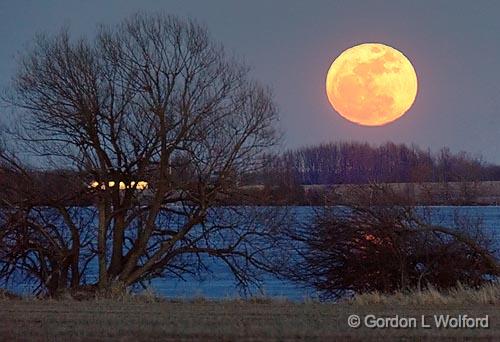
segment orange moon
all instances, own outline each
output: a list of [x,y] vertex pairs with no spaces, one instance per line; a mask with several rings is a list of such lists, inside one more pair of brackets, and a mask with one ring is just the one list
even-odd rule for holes
[[416,73],[410,61],[399,51],[389,46],[378,43],[365,43],[350,48],[341,53],[330,66],[326,79],[326,91],[329,101],[333,107],[340,115],[348,120],[361,125],[372,126],[380,126],[391,122],[401,117],[410,109],[417,95],[418,82]]

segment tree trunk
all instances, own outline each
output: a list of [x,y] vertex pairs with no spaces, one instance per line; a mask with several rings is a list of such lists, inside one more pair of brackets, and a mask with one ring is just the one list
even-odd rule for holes
[[105,289],[107,284],[106,256],[106,244],[107,226],[106,203],[104,199],[100,198],[98,205],[99,218],[98,233],[98,261],[99,277],[98,286],[100,290]]

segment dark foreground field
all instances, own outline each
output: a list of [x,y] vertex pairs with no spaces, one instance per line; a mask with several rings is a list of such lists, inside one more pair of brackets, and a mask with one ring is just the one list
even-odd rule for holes
[[[103,300],[83,301],[65,300],[59,301],[2,299],[0,303],[0,341],[23,340],[59,340],[64,341],[95,340],[129,341],[142,340],[169,340],[173,341],[194,340],[211,341],[215,340],[234,341],[316,340],[325,341],[395,339],[406,337],[410,339],[449,340],[468,338],[496,341],[500,340],[500,306],[496,303],[477,305],[436,304],[391,305],[384,303],[374,304],[369,302],[349,304],[292,303],[284,301],[218,301],[152,302],[128,300]],[[454,315],[467,314],[471,317],[489,315],[490,329],[369,329],[364,327],[357,329],[349,328],[347,321],[348,315],[357,314],[362,317],[367,314],[391,316],[397,314],[408,317],[424,315],[429,316],[442,313]]]

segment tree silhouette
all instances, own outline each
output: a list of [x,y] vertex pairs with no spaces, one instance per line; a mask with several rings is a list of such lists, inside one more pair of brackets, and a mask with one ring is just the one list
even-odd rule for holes
[[[237,175],[260,170],[263,153],[277,142],[274,126],[277,116],[269,90],[249,78],[247,67],[227,55],[222,47],[211,40],[205,28],[192,21],[161,14],[157,15],[136,14],[115,27],[100,27],[94,39],[73,39],[64,31],[54,36],[39,36],[20,62],[8,99],[15,109],[17,128],[8,140],[16,142],[16,152],[3,151],[3,167],[27,182],[33,182],[32,174],[18,157],[20,150],[46,169],[64,168],[73,172],[81,186],[73,192],[74,197],[88,196],[93,204],[88,213],[68,207],[68,198],[51,198],[44,201],[45,209],[37,208],[36,187],[28,187],[20,200],[14,203],[3,197],[1,246],[2,276],[18,270],[35,279],[52,294],[68,287],[78,288],[90,259],[97,259],[98,279],[95,285],[101,290],[121,289],[145,280],[166,275],[176,276],[203,271],[206,265],[202,253],[218,258],[226,263],[242,285],[254,280],[258,269],[266,269],[264,254],[271,244],[272,220],[263,219],[268,213],[248,208],[221,210],[218,206],[221,200],[238,194]],[[119,183],[131,185],[138,181],[148,182],[148,191],[141,191],[132,185],[120,190]],[[92,181],[116,186],[88,188]]]

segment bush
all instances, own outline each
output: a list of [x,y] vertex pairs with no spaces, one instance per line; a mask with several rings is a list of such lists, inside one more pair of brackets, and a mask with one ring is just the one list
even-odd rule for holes
[[353,192],[353,197],[347,207],[338,207],[326,206],[317,210],[308,225],[298,228],[293,232],[292,239],[299,243],[299,258],[287,271],[288,277],[315,288],[326,298],[337,298],[348,295],[371,292],[390,293],[410,288],[432,287],[441,290],[455,287],[458,282],[469,287],[477,287],[489,281],[498,271],[498,267],[492,264],[493,256],[485,233],[481,228],[480,222],[469,220],[455,220],[456,227],[450,228],[432,225],[418,208],[409,204],[398,206],[387,204],[395,202],[385,190],[378,190],[371,193]]

